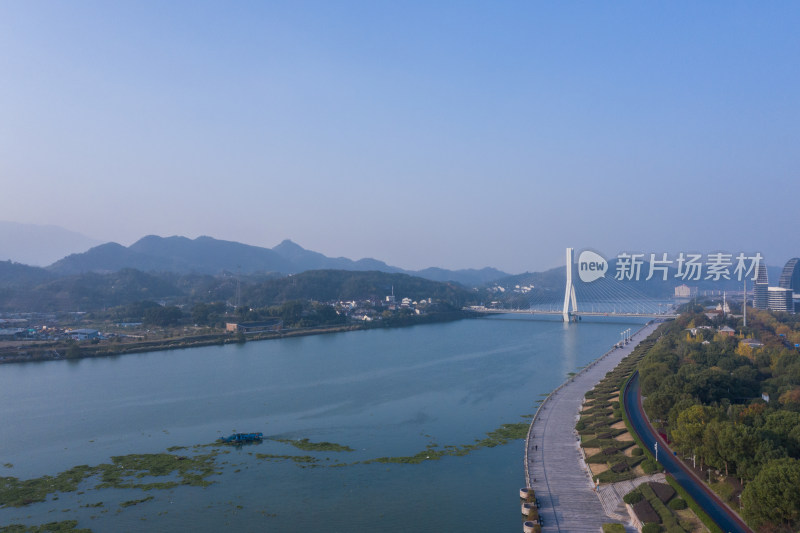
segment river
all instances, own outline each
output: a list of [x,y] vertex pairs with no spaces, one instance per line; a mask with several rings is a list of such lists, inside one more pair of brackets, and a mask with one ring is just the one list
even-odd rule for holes
[[[606,351],[620,336],[620,331],[640,322],[584,321],[580,324],[504,316],[393,329],[380,329],[94,359],[3,365],[0,369],[0,475],[25,479],[59,472],[76,465],[107,463],[111,456],[164,452],[168,447],[202,445],[233,432],[264,432],[264,443],[239,448],[225,447],[207,487],[184,486],[163,490],[99,488],[86,481],[78,491],[51,494],[46,501],[17,508],[0,508],[0,525],[77,519],[79,527],[100,531],[194,530],[293,531],[475,532],[520,530],[518,488],[524,486],[523,440],[417,464],[362,463],[380,457],[411,456],[423,450],[470,444],[506,423],[528,422],[539,401],[571,373]],[[353,448],[348,452],[306,452],[274,438],[333,442]],[[311,455],[317,462],[260,459],[257,455]],[[148,501],[122,508],[121,503],[151,497]]]

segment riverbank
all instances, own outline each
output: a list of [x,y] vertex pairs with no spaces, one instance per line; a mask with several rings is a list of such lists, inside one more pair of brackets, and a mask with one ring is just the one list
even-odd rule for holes
[[608,516],[596,494],[590,472],[586,467],[579,449],[579,442],[574,428],[585,394],[623,359],[629,355],[637,345],[659,326],[655,323],[649,323],[632,335],[629,343],[620,348],[614,347],[566,381],[545,398],[533,418],[525,444],[525,468],[526,486],[535,490],[539,503],[539,514],[544,522],[543,531],[598,531],[604,523],[621,521],[616,517]]
[[277,331],[250,333],[243,336],[221,331],[217,333],[198,335],[181,335],[155,340],[135,340],[124,342],[103,341],[99,343],[59,341],[51,342],[6,342],[0,349],[0,364],[17,363],[116,356],[128,354],[172,350],[258,341],[327,334],[381,328],[397,328],[431,323],[446,322],[476,317],[475,313],[457,312],[437,313],[408,317],[401,321],[368,322],[289,329]]
[[[5,433],[15,437],[4,442],[2,476],[26,480],[65,471],[75,465],[114,464],[111,457],[162,453],[175,446],[192,446],[237,432],[263,432],[265,437],[349,446],[354,452],[310,452],[271,438],[258,445],[223,448],[209,487],[182,485],[170,490],[119,489],[85,490],[51,495],[47,501],[23,508],[0,508],[0,523],[42,524],[57,519],[79,520],[78,527],[99,531],[176,530],[208,531],[311,530],[323,524],[328,531],[378,531],[431,533],[456,529],[464,533],[520,530],[519,505],[507,498],[519,489],[519,456],[536,402],[562,382],[567,371],[595,360],[598,346],[611,346],[624,325],[597,323],[566,328],[560,321],[484,318],[405,328],[390,328],[253,343],[35,365],[10,365],[0,368],[0,411]],[[505,423],[523,422],[522,438],[505,445],[474,447]],[[565,354],[570,364],[552,364],[552,353]],[[412,465],[405,460],[429,449],[424,460]],[[314,463],[283,456],[318,456]],[[149,497],[155,499],[126,507],[120,504]],[[135,478],[134,483],[159,482],[150,478]],[[385,456],[389,462],[360,463]],[[313,498],[317,494],[336,495],[331,498]]]

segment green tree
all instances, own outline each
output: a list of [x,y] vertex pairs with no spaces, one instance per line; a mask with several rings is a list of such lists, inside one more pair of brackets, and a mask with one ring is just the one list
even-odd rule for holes
[[785,458],[771,461],[764,466],[754,480],[747,485],[742,495],[743,514],[749,525],[755,528],[767,525],[786,525],[794,532],[800,525],[800,463],[797,459]]
[[175,325],[179,322],[182,317],[182,312],[178,307],[172,306],[163,307],[161,306],[147,309],[144,314],[144,322],[147,324],[163,327]]
[[303,315],[303,306],[302,302],[295,300],[284,303],[280,308],[279,315],[287,326],[296,326],[300,321]]
[[694,405],[681,412],[678,416],[676,424],[671,433],[677,448],[685,453],[695,453],[700,450],[703,443],[703,435],[707,425],[713,418],[715,413],[713,409],[709,407],[701,405]]

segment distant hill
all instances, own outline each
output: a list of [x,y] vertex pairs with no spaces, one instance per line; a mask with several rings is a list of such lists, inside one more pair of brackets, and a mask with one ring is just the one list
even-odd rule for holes
[[58,275],[72,275],[89,272],[114,272],[127,267],[147,272],[170,272],[182,274],[190,273],[216,275],[223,272],[296,274],[310,270],[377,271],[389,273],[404,273],[436,281],[451,281],[470,286],[476,286],[509,275],[498,270],[490,268],[452,271],[438,268],[430,268],[418,272],[402,270],[375,259],[367,258],[355,261],[344,257],[330,258],[320,253],[308,250],[287,239],[272,249],[206,237],[192,239],[178,236],[162,237],[152,235],[144,237],[127,248],[113,242],[97,246],[85,252],[67,256],[49,266],[48,270]]
[[0,287],[28,287],[38,285],[54,278],[54,274],[42,268],[3,260],[0,264]]
[[147,272],[161,272],[210,274],[214,275],[225,271],[249,273],[260,272],[276,272],[291,273],[296,270],[293,264],[287,261],[271,249],[252,246],[234,242],[214,239],[210,237],[199,237],[193,240],[185,237],[174,236],[165,238],[151,235],[141,239],[127,248],[115,243],[109,243],[98,246],[83,253],[70,255],[47,267],[51,271],[60,275],[70,275],[91,272],[113,272],[126,268],[130,268]]
[[296,273],[311,270],[319,270],[324,269],[366,271],[371,270],[386,272],[404,272],[400,268],[392,267],[381,261],[367,258],[354,261],[343,257],[335,258],[330,258],[320,253],[307,250],[288,239],[271,249],[293,265]]
[[117,272],[104,274],[94,273],[57,277],[51,273],[44,271],[50,278],[38,284],[0,286],[0,311],[11,312],[34,312],[91,311],[144,300],[156,301],[167,298],[175,298],[183,296],[184,292],[179,288],[173,275],[153,275],[130,269],[124,269]]
[[14,222],[0,221],[0,260],[9,260],[19,263],[36,266],[45,266],[69,254],[86,251],[101,242],[86,236],[57,226],[46,225],[23,224]]
[[[324,301],[372,299],[382,300],[393,291],[396,295],[417,300],[429,298],[455,306],[460,306],[474,298],[474,292],[458,284],[437,282],[403,274],[372,271],[315,270],[278,278],[270,278],[260,274],[236,276],[227,275],[213,276],[195,274],[147,273],[132,269],[125,269],[108,273],[91,272],[57,277],[52,273],[40,268],[4,262],[0,262],[0,312],[54,312],[77,311],[94,312],[144,302],[164,301],[190,309],[195,303],[230,302],[234,297],[237,285],[241,284],[242,303],[246,306],[257,308],[279,305],[292,300],[309,300]],[[8,271],[17,276],[20,272],[30,277],[26,285],[1,283]]]
[[414,272],[417,276],[435,281],[454,281],[467,286],[480,286],[499,279],[507,278],[508,274],[499,270],[488,267],[479,270],[473,269],[463,269],[454,271],[434,267]]
[[116,243],[107,243],[92,248],[86,252],[69,255],[47,267],[48,270],[57,275],[62,276],[73,275],[90,272],[102,273],[113,272],[128,268],[144,271],[169,271],[169,262],[161,258],[154,257],[139,253]]

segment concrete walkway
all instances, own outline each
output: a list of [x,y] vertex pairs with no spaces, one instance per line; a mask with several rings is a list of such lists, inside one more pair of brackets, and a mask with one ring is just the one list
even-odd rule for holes
[[525,467],[528,487],[533,488],[540,503],[539,511],[545,532],[599,532],[603,523],[614,522],[626,523],[629,518],[618,513],[616,504],[607,513],[593,486],[590,472],[582,457],[577,433],[574,428],[582,405],[585,393],[591,389],[644,339],[657,328],[658,324],[651,324],[642,328],[632,336],[632,342],[622,348],[612,349],[552,393],[538,409],[531,426],[526,444]]
[[666,483],[666,476],[662,473],[650,474],[652,475],[643,476],[630,480],[622,481],[610,484],[601,485],[598,490],[598,495],[606,515],[621,522],[628,522],[630,519],[627,512],[623,498],[627,494],[643,483],[648,482],[655,482]]

